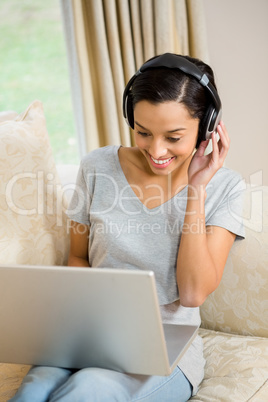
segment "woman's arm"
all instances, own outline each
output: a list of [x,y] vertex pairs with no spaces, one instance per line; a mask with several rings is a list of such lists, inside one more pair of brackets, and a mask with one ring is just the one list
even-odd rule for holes
[[89,267],[88,256],[88,249],[89,227],[78,222],[71,221],[70,238],[70,249],[68,261],[68,266]]
[[216,289],[220,282],[228,255],[235,238],[234,234],[223,228],[212,226],[205,226],[204,203],[204,195],[199,193],[199,198],[195,199],[196,193],[194,199],[188,201],[187,208],[179,250],[177,262],[177,281],[179,289],[181,304],[187,307],[196,307],[201,305],[205,300],[208,295]]
[[186,307],[195,307],[199,306],[204,302],[208,295],[216,289],[220,282],[228,255],[234,241],[235,235],[227,230],[216,226],[206,226],[205,221],[205,210],[206,186],[218,169],[222,166],[228,151],[230,141],[225,127],[222,122],[218,129],[220,137],[219,143],[217,143],[215,132],[212,137],[213,151],[208,155],[204,155],[204,151],[207,145],[207,142],[202,143],[193,158],[188,170],[188,196],[186,212],[177,260],[177,280],[181,303]]

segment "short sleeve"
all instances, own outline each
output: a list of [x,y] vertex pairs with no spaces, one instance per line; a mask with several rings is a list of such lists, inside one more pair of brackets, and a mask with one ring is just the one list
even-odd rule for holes
[[[245,234],[243,222],[243,203],[246,187],[245,183],[238,174],[229,170],[229,178],[227,174],[218,177],[212,185],[210,189],[211,197],[211,208],[209,208],[208,216],[206,220],[206,225],[218,226],[226,229],[235,234],[239,238],[244,238]],[[210,202],[208,199],[208,205]]]

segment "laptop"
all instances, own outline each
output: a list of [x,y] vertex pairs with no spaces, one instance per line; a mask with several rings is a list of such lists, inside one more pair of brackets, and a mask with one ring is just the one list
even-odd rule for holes
[[169,375],[175,367],[197,334],[198,326],[162,324],[156,289],[154,272],[149,271],[102,268],[86,268],[39,266],[2,266],[0,272],[0,362],[9,363],[52,366],[76,369],[88,367],[100,367],[134,374],[153,375]]

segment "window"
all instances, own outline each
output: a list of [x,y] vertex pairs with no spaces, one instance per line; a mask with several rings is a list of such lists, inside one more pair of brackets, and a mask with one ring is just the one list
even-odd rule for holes
[[57,0],[38,1],[34,0],[1,0],[0,15],[1,20],[0,31],[1,72],[0,77],[0,111],[13,110],[19,113],[23,112],[33,100],[38,99],[43,103],[49,136],[54,153],[54,157],[57,164],[76,164],[79,160],[78,147],[76,137],[70,90],[68,66],[61,15],[60,4]]

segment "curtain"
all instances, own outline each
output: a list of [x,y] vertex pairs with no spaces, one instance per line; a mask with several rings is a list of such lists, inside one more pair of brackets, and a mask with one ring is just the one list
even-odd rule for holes
[[205,20],[202,0],[61,0],[62,10],[69,63],[74,108],[77,126],[81,157],[91,150],[101,146],[119,144],[126,146],[134,145],[131,132],[124,120],[122,112],[122,95],[126,84],[131,77],[146,60],[158,54],[170,52],[197,57],[208,63],[208,49],[207,45]]

